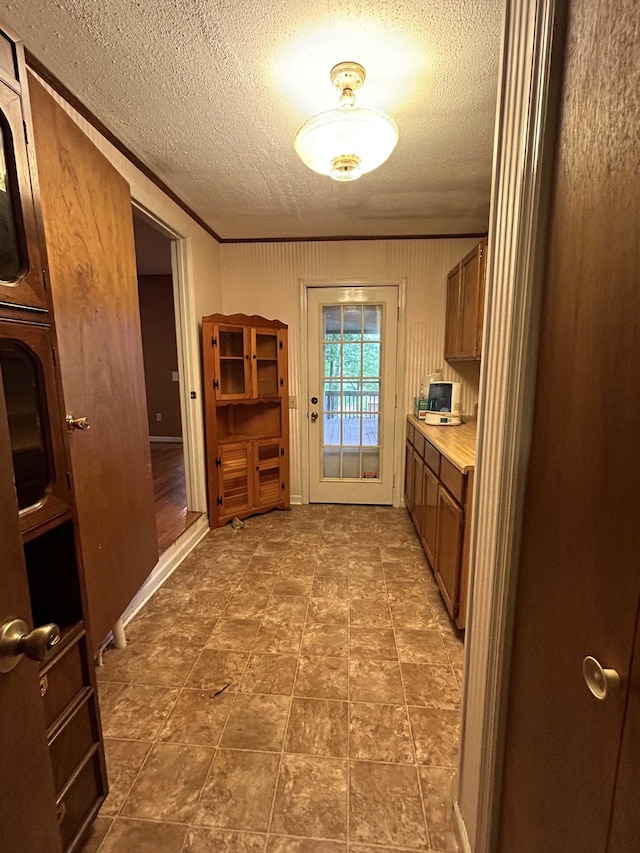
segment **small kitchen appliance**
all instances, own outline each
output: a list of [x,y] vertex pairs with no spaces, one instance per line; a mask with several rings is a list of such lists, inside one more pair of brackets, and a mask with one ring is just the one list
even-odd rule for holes
[[461,423],[461,383],[440,380],[436,381],[430,381],[427,392],[427,403],[424,422],[431,425],[456,425]]

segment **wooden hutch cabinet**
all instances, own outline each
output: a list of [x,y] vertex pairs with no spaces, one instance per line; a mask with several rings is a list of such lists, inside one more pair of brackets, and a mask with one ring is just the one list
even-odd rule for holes
[[106,776],[91,646],[87,632],[85,588],[69,455],[67,427],[61,401],[61,384],[50,294],[47,288],[48,268],[31,141],[33,137],[23,50],[18,40],[0,27],[0,544],[3,565],[0,574],[0,755],[0,850],[76,851],[106,795]]
[[203,344],[208,472],[209,514],[211,526],[221,526],[234,517],[244,518],[252,514],[289,506],[289,452],[287,342],[287,325],[258,316],[214,314],[203,318]]
[[487,240],[483,239],[448,273],[445,328],[445,359],[450,361],[461,360],[480,360],[481,354],[483,322]]

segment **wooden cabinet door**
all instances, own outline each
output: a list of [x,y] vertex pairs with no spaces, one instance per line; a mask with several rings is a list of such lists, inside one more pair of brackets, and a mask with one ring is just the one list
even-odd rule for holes
[[[44,714],[39,686],[38,664],[24,657],[12,671],[0,674],[0,791],[0,851],[38,851],[42,853],[60,853],[61,843],[55,809],[55,792],[46,738]],[[12,474],[13,470],[4,396],[0,378],[0,550],[2,554],[2,569],[0,573],[0,626],[13,619],[22,619],[32,628],[29,595],[18,517],[18,509]]]
[[[638,705],[640,693],[637,634],[640,599],[639,479],[637,469],[640,399],[640,300],[638,292],[640,221],[638,202],[638,110],[624,108],[630,93],[640,92],[640,7],[636,0],[569,2],[553,181],[550,187],[550,216],[544,272],[536,390],[513,620],[514,631],[507,711],[502,798],[497,849],[501,853],[596,853],[637,851],[640,837]],[[588,654],[621,674],[622,686],[602,702],[590,694],[583,677],[582,662]],[[593,402],[609,400],[612,388],[622,404],[615,416],[597,412]]]
[[219,477],[219,516],[231,516],[245,512],[254,507],[254,486],[252,442],[241,442],[219,445],[220,466]]
[[234,400],[245,399],[252,396],[252,346],[251,331],[248,327],[218,324],[213,326],[213,333],[212,340],[214,359],[214,371],[213,390],[217,400]]
[[432,569],[435,565],[435,559],[437,535],[438,495],[438,479],[426,464],[423,469],[423,503],[421,537],[422,544]]
[[32,75],[29,82],[39,180],[58,343],[64,405],[68,415],[89,417],[90,430],[71,432],[69,439],[81,551],[86,583],[88,626],[94,650],[98,647],[154,567],[158,557],[136,273],[131,201],[128,184]]
[[443,486],[439,484],[437,503],[437,528],[435,566],[435,576],[451,617],[455,619],[458,600],[462,546],[462,538],[464,526],[464,514],[462,509]]
[[282,500],[283,492],[281,474],[282,445],[280,440],[276,438],[257,441],[253,442],[253,462],[255,470],[255,506],[260,507],[277,503]]
[[445,317],[445,335],[444,358],[456,357],[459,351],[460,317],[460,303],[461,271],[459,263],[448,275],[447,280],[446,314]]
[[461,275],[459,318],[459,335],[458,358],[479,358],[481,354],[481,346],[483,318],[486,242],[482,241],[477,247],[464,258],[460,265]]
[[414,491],[413,487],[414,477],[414,449],[410,442],[406,442],[405,463],[405,504],[410,513],[413,513],[413,497]]
[[413,453],[413,468],[412,466],[413,480],[412,490],[413,494],[412,501],[413,508],[412,513],[415,526],[419,536],[421,535],[421,531],[423,507],[423,472],[424,464],[418,452],[414,448]]
[[251,328],[251,335],[252,396],[257,398],[279,396],[280,392],[279,349],[279,337],[278,330],[267,328]]
[[0,301],[14,305],[20,305],[47,311],[43,272],[30,179],[25,133],[26,126],[20,96],[7,85],[0,81]]

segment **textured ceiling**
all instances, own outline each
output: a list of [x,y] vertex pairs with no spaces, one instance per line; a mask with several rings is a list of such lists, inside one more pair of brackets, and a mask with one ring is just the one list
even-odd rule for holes
[[[347,4],[318,0],[309,4],[291,0],[151,0],[8,0],[0,15],[24,40],[27,48],[222,238],[253,238],[453,234],[482,232],[487,229],[494,120],[503,0],[353,0]],[[306,169],[293,150],[292,141],[298,127],[313,114],[338,105],[328,76],[332,66],[348,58],[366,66],[367,80],[357,96],[357,105],[385,109],[397,122],[401,138],[388,163],[357,181],[340,184]]]

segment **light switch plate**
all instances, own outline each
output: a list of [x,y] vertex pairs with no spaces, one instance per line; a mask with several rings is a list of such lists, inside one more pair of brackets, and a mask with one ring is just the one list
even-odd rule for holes
[[290,395],[289,398],[289,409],[297,409],[297,397],[294,395]]

